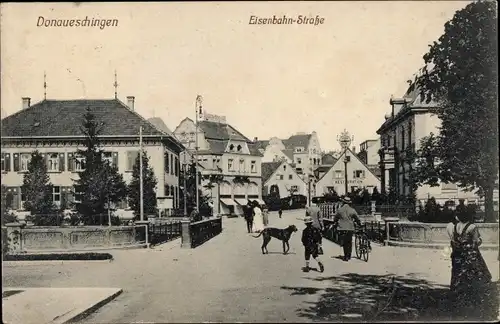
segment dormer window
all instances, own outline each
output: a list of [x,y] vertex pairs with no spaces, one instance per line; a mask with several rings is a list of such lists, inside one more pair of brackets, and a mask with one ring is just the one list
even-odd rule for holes
[[241,151],[242,147],[243,146],[239,145],[238,144],[237,149],[238,152]]
[[234,150],[234,146],[232,143],[229,147],[230,151],[233,151]]

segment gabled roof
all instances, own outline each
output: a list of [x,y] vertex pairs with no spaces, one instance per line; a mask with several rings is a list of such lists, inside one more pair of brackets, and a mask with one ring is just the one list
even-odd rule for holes
[[171,131],[160,117],[152,117],[147,120],[157,128],[163,132],[168,134],[173,135],[172,131]]
[[285,155],[293,161],[293,149],[286,149],[282,151]]
[[28,108],[21,110],[14,114],[2,119],[1,137],[78,137],[83,136],[80,128],[86,109],[89,107],[96,120],[104,124],[101,135],[106,136],[133,136],[139,134],[139,127],[143,126],[143,135],[161,136],[166,134],[158,129],[149,122],[118,99],[83,99],[81,100],[44,100],[35,104]]
[[203,131],[206,139],[225,140],[231,140],[229,139],[251,142],[251,140],[246,137],[241,133],[229,124],[219,123],[211,121],[198,121],[198,125]]
[[258,140],[254,142],[258,150],[259,149],[264,149],[264,151],[269,144],[269,140]]
[[283,143],[286,149],[290,149],[293,150],[297,147],[304,147],[307,151],[311,136],[311,134],[296,134],[298,135],[293,135],[288,138],[289,139],[282,140]]
[[321,158],[321,164],[324,165],[333,165],[335,164],[337,160],[332,154],[326,153]]
[[[360,163],[371,173],[378,179],[380,180],[380,176],[378,176],[373,172],[374,170],[367,165],[349,148],[346,149],[351,153],[349,156],[353,157],[359,160]],[[341,156],[337,160],[334,165],[331,165],[328,169],[318,180],[318,182],[328,174],[332,168],[336,167],[335,166],[339,161],[343,160],[343,156],[345,155],[345,152],[342,152]]]
[[262,182],[263,184],[269,180],[269,179],[274,173],[284,162],[264,162],[266,163],[261,163],[261,172]]

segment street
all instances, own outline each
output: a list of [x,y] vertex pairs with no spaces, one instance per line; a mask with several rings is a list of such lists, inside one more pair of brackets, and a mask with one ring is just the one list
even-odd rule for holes
[[[325,273],[314,271],[303,273],[304,260],[300,237],[304,224],[296,218],[304,217],[304,210],[285,211],[281,220],[274,211],[270,216],[270,226],[282,228],[294,223],[299,229],[290,240],[290,253],[283,256],[281,242],[273,239],[268,246],[269,255],[261,255],[262,240],[253,238],[247,233],[244,218],[223,219],[223,233],[195,249],[181,249],[179,240],[148,250],[134,250],[112,251],[115,260],[110,263],[66,263],[62,265],[33,265],[4,267],[4,286],[57,287],[117,287],[123,289],[123,294],[82,321],[86,323],[151,322],[276,322],[407,320],[448,320],[452,318],[446,302],[450,273],[450,263],[441,251],[380,246],[375,243],[368,262],[354,259],[347,263],[335,258],[341,254],[341,248],[334,243],[323,240]],[[497,251],[485,251],[484,255],[495,282],[499,278]],[[317,267],[312,260],[311,267]]]

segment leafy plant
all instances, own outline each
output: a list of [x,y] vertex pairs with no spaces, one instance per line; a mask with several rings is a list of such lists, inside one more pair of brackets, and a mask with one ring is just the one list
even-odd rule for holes
[[[143,208],[144,214],[157,214],[157,204],[156,193],[157,181],[153,169],[149,164],[149,158],[145,152],[143,152],[142,158],[143,188]],[[132,179],[128,187],[128,199],[129,205],[133,211],[136,219],[140,216],[140,155],[138,155],[134,164],[132,174]]]
[[28,165],[28,170],[23,177],[23,184],[21,190],[25,197],[25,201],[22,207],[33,215],[42,214],[49,214],[55,209],[53,204],[52,195],[52,185],[49,176],[47,172],[47,168],[44,157],[37,151],[34,151],[31,156],[31,159]]
[[457,183],[460,187],[471,190],[476,190],[485,197],[486,218],[490,221],[494,221],[493,204],[493,193],[498,173],[498,121],[497,16],[496,2],[491,1],[478,1],[467,5],[464,9],[457,11],[452,19],[445,24],[445,33],[430,46],[429,52],[423,56],[425,64],[416,78],[411,83],[410,90],[419,90],[422,100],[428,103],[432,101],[437,104],[436,114],[441,120],[440,132],[433,143],[429,139],[428,148],[435,148],[428,154],[438,156],[440,164],[429,175],[422,175],[421,182],[434,183],[436,177],[443,181]]

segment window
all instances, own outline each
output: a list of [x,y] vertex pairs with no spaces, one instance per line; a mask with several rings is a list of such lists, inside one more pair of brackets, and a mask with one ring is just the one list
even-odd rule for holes
[[76,186],[74,188],[74,202],[77,203],[81,203],[82,195],[83,193],[81,192],[81,188],[80,188]]
[[245,172],[245,162],[242,158],[239,162],[240,163],[239,167],[239,171],[241,172]]
[[8,153],[1,153],[1,171],[10,171],[10,154]]
[[298,186],[296,185],[292,185],[290,189],[293,193],[294,192],[298,191]]
[[343,177],[343,171],[341,170],[335,170],[335,179],[342,179]]
[[20,154],[20,160],[21,162],[20,167],[21,165],[20,171],[28,171],[28,166],[31,159],[31,154],[29,153],[24,153]]
[[111,165],[113,164],[113,160],[112,153],[110,152],[103,152],[102,155],[103,162],[108,162],[110,166]]
[[279,174],[277,174],[276,177],[277,180],[281,180],[281,175]]
[[60,171],[59,168],[59,157],[57,153],[50,153],[48,154],[47,163],[47,171],[51,172],[55,172]]
[[283,170],[286,171],[286,165],[283,165]]
[[61,188],[58,186],[53,186],[53,190],[52,195],[53,202],[60,203],[61,199]]
[[301,158],[297,158],[297,164],[301,164]]
[[257,172],[256,167],[256,161],[251,161],[251,171],[252,173],[256,173]]
[[239,145],[237,147],[237,151],[241,151],[242,147],[243,146]]
[[234,146],[232,143],[229,147],[230,151],[233,151],[234,150]]
[[365,176],[365,171],[363,170],[354,170],[353,172],[353,176],[355,179],[364,178]]
[[175,175],[178,176],[179,176],[179,168],[180,168],[179,164],[179,160],[177,156],[175,158]]
[[233,159],[228,159],[228,171],[233,171],[233,167],[234,167],[233,163]]
[[293,175],[291,174],[289,174],[289,180],[292,180],[293,179]]
[[169,185],[165,185],[165,196],[170,196],[170,187]]
[[85,169],[85,157],[77,156],[75,158],[75,171],[84,171]]
[[403,127],[401,130],[401,150],[404,150],[405,148],[405,130]]

